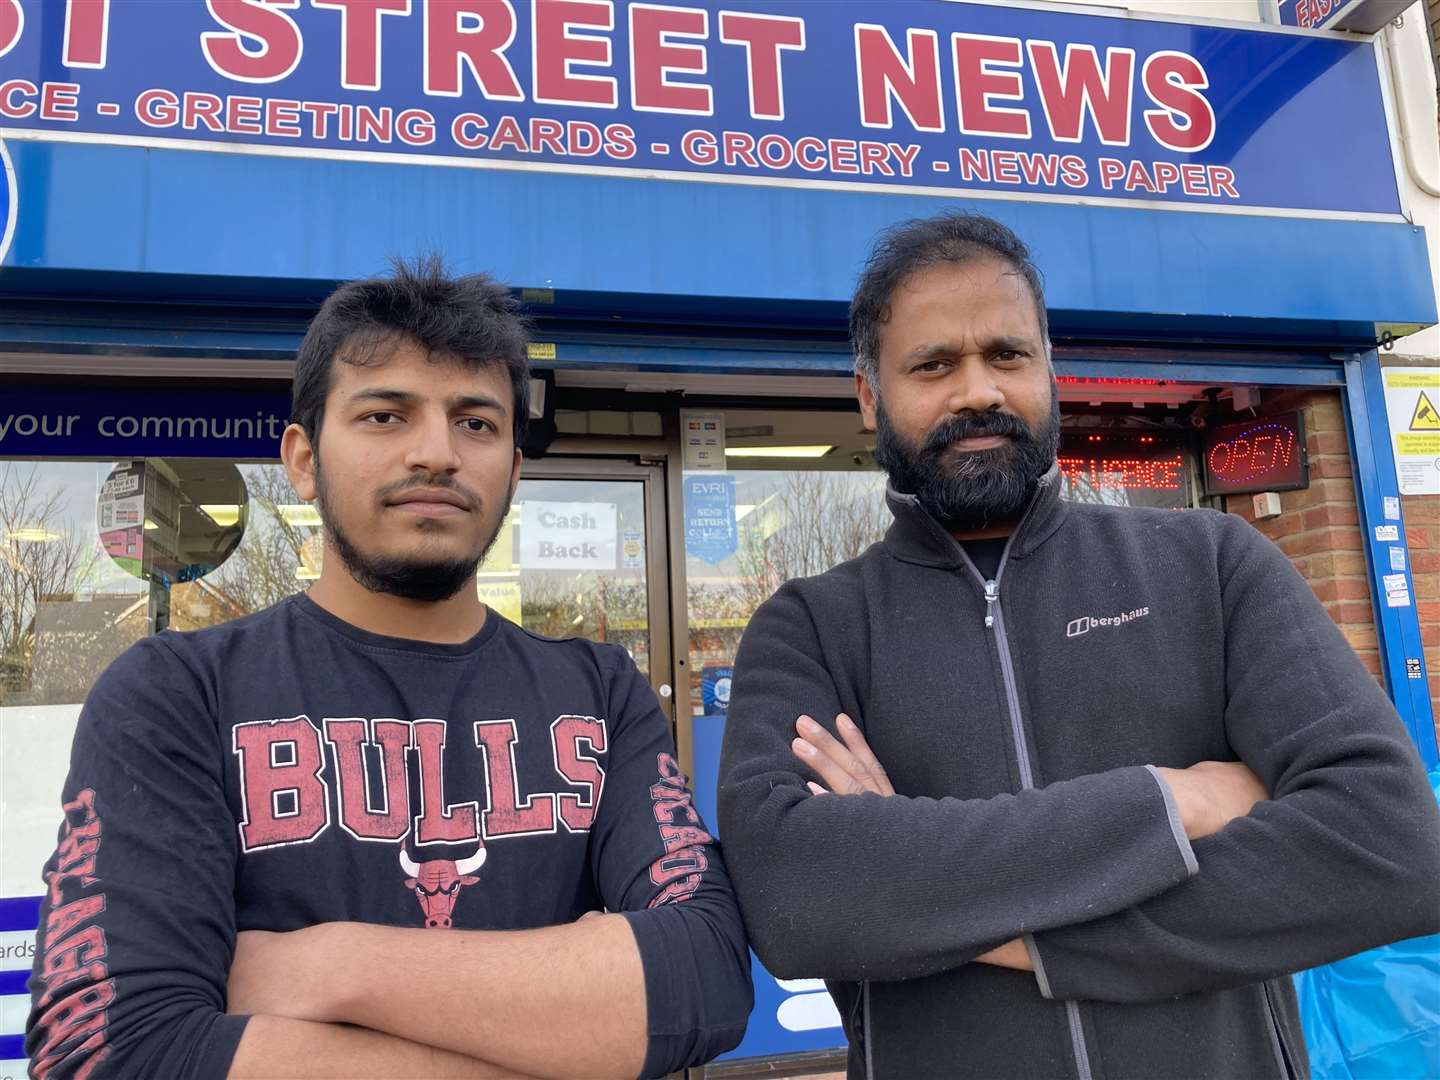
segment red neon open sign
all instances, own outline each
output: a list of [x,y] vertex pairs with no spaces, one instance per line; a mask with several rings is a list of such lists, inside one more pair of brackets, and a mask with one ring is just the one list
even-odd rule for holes
[[1291,490],[1308,487],[1308,466],[1302,416],[1297,412],[1213,428],[1205,433],[1203,459],[1204,483],[1207,495]]

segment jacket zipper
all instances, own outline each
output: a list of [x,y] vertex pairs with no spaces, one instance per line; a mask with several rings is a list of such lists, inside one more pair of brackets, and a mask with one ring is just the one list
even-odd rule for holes
[[[1017,758],[1022,791],[1034,788],[1034,777],[1018,699],[1018,692],[999,594],[1000,580],[1004,572],[1010,548],[1029,514],[1029,508],[1004,546],[994,580],[985,580],[961,545],[961,555],[974,576],[982,582],[986,602],[985,627],[993,630],[996,640],[1012,735]],[[1065,1006],[1078,1080],[1093,1080],[1078,1002],[1067,999]]]

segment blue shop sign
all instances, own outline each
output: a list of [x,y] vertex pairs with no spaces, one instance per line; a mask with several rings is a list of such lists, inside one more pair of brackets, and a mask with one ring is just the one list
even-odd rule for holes
[[684,484],[685,545],[687,554],[714,565],[736,553],[738,545],[734,476],[720,474],[700,474],[685,477]]
[[[673,5],[605,0],[510,2],[263,4],[231,0],[177,4],[24,0],[24,18],[0,18],[0,120],[9,136],[681,179],[1062,200],[1088,199],[1203,209],[1261,208],[1393,218],[1401,213],[1375,43],[1260,26],[1194,25],[1136,16],[927,0],[856,4],[787,0],[705,0]],[[1330,5],[1338,0],[1288,0],[1281,12]]]
[[[778,980],[769,973],[752,951],[750,957],[756,999],[742,1044],[721,1059],[764,1057],[791,1052],[823,1050],[844,1047],[846,1043],[838,1011],[820,979]],[[725,721],[724,715],[706,715],[693,719],[694,790],[696,807],[707,827],[718,835],[716,798]]]
[[261,460],[278,458],[281,435],[289,421],[290,399],[288,393],[241,393],[225,391],[144,391],[106,387],[82,393],[18,387],[5,394],[0,402],[0,457],[48,456],[110,459],[147,456],[214,457]]

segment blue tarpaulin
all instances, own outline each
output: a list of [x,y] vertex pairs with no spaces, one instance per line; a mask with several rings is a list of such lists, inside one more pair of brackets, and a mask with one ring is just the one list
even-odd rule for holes
[[[1312,1080],[1430,1080],[1440,1076],[1440,935],[1430,935],[1374,949],[1295,976],[1301,1016],[1309,1052]],[[1430,772],[1432,788],[1440,799],[1440,771]]]

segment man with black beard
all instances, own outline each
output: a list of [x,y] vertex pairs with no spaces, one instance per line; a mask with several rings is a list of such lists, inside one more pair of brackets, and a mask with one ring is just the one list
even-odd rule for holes
[[653,1077],[705,1061],[739,1042],[752,1003],[743,927],[719,854],[690,802],[665,716],[628,654],[617,646],[533,636],[487,609],[477,598],[476,567],[495,538],[518,482],[529,396],[525,329],[508,291],[482,275],[450,279],[434,260],[342,287],[325,302],[297,353],[292,417],[280,453],[299,497],[316,501],[326,530],[323,571],[309,591],[220,628],[148,637],[118,659],[94,686],[80,719],[64,796],[65,824],[47,871],[27,1046],[35,1076],[188,1077]]
[[882,543],[820,577],[787,582],[750,620],[737,657],[721,769],[718,812],[729,865],[757,954],[777,978],[827,978],[850,1043],[849,1076],[894,1080],[925,1078],[1295,1078],[1309,1075],[1289,972],[1440,927],[1440,822],[1419,760],[1390,704],[1284,555],[1240,518],[1208,511],[1177,512],[1061,503],[1057,483],[1058,406],[1041,280],[1019,238],[990,218],[956,214],[903,224],[881,238],[858,284],[850,311],[860,412],[875,434],[895,521]]

